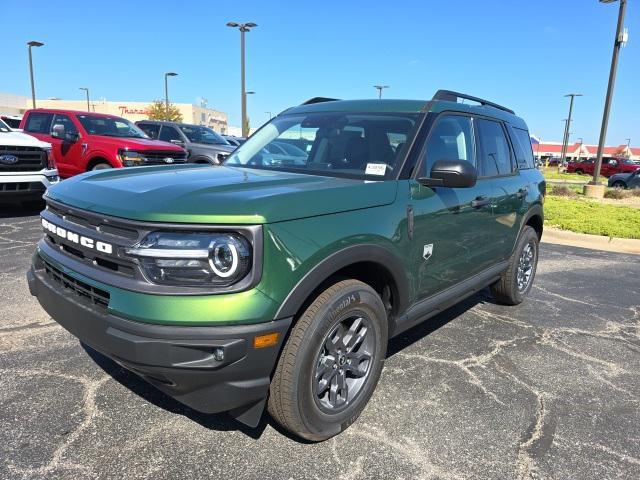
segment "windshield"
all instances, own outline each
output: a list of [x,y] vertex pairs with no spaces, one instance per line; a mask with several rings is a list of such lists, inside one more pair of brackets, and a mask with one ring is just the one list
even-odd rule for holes
[[400,155],[415,125],[417,114],[311,113],[307,114],[294,114],[277,117],[253,135],[225,161],[225,165],[289,171],[329,176],[343,176],[359,178],[378,179],[390,178],[398,167]]
[[77,115],[78,119],[88,134],[115,137],[140,138],[149,138],[144,132],[132,123],[125,119],[117,117],[106,117],[90,115]]
[[227,141],[214,131],[208,127],[191,125],[180,125],[179,127],[190,142],[196,143],[220,145],[230,145]]
[[0,132],[10,132],[11,130],[0,118]]

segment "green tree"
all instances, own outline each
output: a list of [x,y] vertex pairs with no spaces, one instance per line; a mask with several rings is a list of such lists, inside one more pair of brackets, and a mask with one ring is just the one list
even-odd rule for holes
[[150,120],[164,120],[171,121],[182,122],[183,118],[178,108],[174,104],[170,103],[167,109],[164,101],[160,100],[156,100],[151,104],[150,104],[147,110],[148,116]]

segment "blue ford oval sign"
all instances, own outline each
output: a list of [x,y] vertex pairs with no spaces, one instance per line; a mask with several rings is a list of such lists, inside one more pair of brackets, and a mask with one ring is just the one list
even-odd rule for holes
[[7,165],[12,165],[18,162],[18,157],[14,155],[1,155],[0,158],[0,163]]

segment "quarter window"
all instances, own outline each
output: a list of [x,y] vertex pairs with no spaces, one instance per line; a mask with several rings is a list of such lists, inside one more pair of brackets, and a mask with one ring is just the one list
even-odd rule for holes
[[31,113],[28,117],[26,125],[24,131],[32,133],[37,133],[49,135],[50,134],[51,126],[53,115],[52,113]]
[[483,119],[477,119],[476,121],[478,136],[480,140],[481,152],[479,166],[479,176],[484,177],[488,177],[511,174],[512,170],[511,156],[509,145],[503,128],[501,124],[494,121]]
[[518,128],[512,127],[511,129],[515,155],[518,166],[520,169],[534,168],[535,166],[530,137],[528,131]]
[[422,176],[428,176],[434,163],[441,160],[466,160],[475,166],[476,162],[475,160],[471,118],[466,116],[454,115],[446,115],[440,117],[431,132],[428,141],[426,145]]

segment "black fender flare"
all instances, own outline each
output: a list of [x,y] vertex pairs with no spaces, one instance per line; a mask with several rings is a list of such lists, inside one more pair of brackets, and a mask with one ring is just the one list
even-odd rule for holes
[[532,205],[523,217],[523,219],[521,223],[519,235],[532,217],[539,216],[544,226],[544,214],[542,204],[537,203]]
[[217,160],[211,157],[203,155],[197,155],[193,157],[190,157],[188,160],[189,163],[207,163],[211,165],[218,165],[219,163]]
[[404,267],[398,257],[382,246],[373,244],[362,244],[344,248],[332,254],[311,269],[295,286],[289,293],[276,313],[275,319],[295,316],[308,298],[325,280],[340,270],[351,265],[363,262],[369,262],[377,264],[389,273],[394,283],[392,294],[395,301],[394,309],[396,313],[402,312],[407,308],[408,300],[409,285]]

